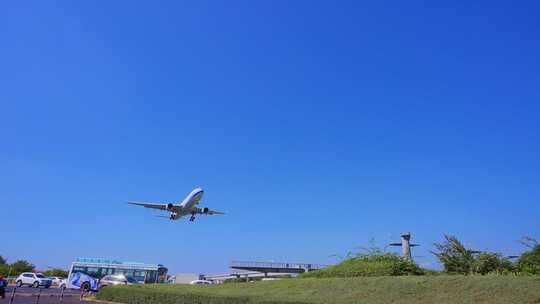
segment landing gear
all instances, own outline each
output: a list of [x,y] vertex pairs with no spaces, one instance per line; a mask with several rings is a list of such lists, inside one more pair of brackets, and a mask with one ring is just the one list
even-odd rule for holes
[[189,221],[192,222],[195,220],[195,213],[192,213],[191,217],[190,217]]
[[170,216],[170,220],[174,220],[175,217],[174,214],[171,214]]

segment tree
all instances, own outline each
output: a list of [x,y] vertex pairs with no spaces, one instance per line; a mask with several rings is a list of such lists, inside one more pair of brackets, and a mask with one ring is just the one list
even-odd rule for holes
[[7,263],[7,259],[0,255],[0,274],[4,276],[8,276],[10,267]]
[[524,253],[520,256],[517,262],[517,267],[520,272],[524,274],[540,275],[540,244],[535,240],[529,237],[527,237],[521,242],[526,246],[531,249],[531,250]]
[[57,268],[53,268],[55,269],[48,270],[43,273],[45,276],[50,277],[58,277],[67,278],[68,274],[68,272],[62,269]]
[[29,262],[25,260],[18,260],[12,264],[11,265],[11,274],[12,276],[16,276],[24,272],[32,272],[35,267],[34,265]]
[[10,266],[6,264],[0,264],[0,275],[6,276],[6,278],[9,274],[9,270]]
[[445,235],[445,243],[433,244],[438,252],[432,252],[440,261],[444,268],[444,272],[451,274],[473,274],[476,260],[473,251],[465,247],[455,236]]

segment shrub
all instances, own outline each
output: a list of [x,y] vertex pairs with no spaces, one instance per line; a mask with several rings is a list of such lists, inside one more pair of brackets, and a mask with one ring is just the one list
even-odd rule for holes
[[475,259],[474,273],[485,275],[490,273],[503,274],[507,274],[511,273],[515,271],[513,263],[506,258],[505,258],[499,253],[481,252]]

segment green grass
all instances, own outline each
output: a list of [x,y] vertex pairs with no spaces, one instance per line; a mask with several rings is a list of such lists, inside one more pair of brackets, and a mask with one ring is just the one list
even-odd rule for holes
[[488,276],[442,276],[358,277],[353,278],[291,279],[251,283],[238,283],[208,286],[172,285],[155,285],[108,287],[97,294],[98,299],[132,304],[139,303],[151,304],[186,303],[210,304],[247,303],[330,303],[380,304],[384,303],[405,304],[423,304],[432,303],[443,304],[458,303],[462,304],[475,303],[487,303],[492,304],[503,303],[540,304],[540,277]]

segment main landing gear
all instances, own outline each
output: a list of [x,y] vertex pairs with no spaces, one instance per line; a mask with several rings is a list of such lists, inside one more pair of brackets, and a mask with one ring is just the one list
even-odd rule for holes
[[192,222],[195,220],[195,213],[192,213],[190,218],[189,221]]

